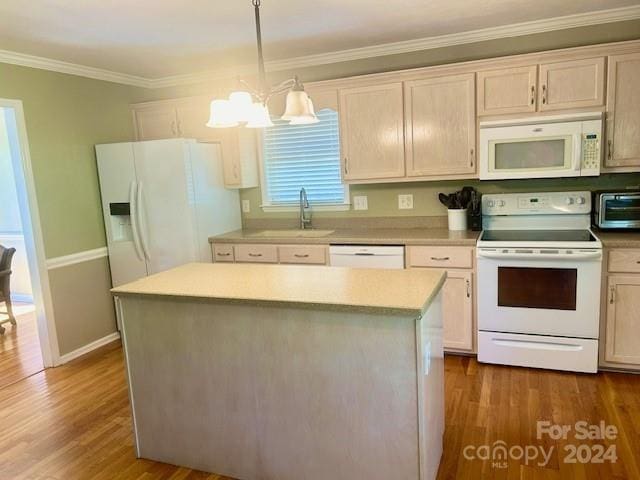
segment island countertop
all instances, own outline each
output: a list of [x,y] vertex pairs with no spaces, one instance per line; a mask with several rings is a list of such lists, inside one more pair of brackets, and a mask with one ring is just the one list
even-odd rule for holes
[[422,269],[398,270],[365,269],[319,266],[191,263],[120,286],[111,290],[115,296],[157,296],[197,298],[228,303],[239,303],[270,306],[292,306],[303,308],[389,313],[420,316],[425,312],[443,284],[447,274],[440,270]]

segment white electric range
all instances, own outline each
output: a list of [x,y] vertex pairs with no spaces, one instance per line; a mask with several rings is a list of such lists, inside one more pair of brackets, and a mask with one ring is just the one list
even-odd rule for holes
[[477,243],[478,297],[478,359],[481,362],[583,372],[597,372],[602,256],[602,244],[590,229],[591,196],[589,192],[551,192],[537,193],[484,195],[482,199],[483,231]]

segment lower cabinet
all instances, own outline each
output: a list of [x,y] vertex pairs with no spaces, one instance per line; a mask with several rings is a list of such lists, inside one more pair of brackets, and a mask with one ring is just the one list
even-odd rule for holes
[[441,268],[447,271],[447,277],[443,289],[443,342],[445,351],[470,353],[474,351],[474,339],[475,335],[474,320],[474,249],[470,247],[426,246],[408,246],[407,251],[407,268]]
[[613,274],[608,276],[607,291],[605,361],[614,363],[625,364],[619,366],[630,368],[640,368],[640,274],[632,275]]
[[212,255],[214,263],[218,262],[257,263],[315,265],[326,265],[328,257],[328,245],[285,245],[263,244],[212,244]]
[[473,351],[473,272],[465,270],[447,270],[447,277],[443,290],[443,342],[445,350],[454,350]]

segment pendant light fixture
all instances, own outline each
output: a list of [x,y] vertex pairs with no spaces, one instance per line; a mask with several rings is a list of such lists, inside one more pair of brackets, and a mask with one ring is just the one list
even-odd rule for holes
[[257,42],[258,64],[258,75],[259,85],[257,89],[252,88],[246,81],[238,80],[248,91],[235,91],[231,93],[228,99],[214,99],[210,106],[210,117],[206,126],[213,128],[223,128],[241,126],[252,128],[263,128],[273,126],[268,108],[268,101],[274,95],[287,92],[285,113],[280,119],[288,121],[293,125],[300,125],[316,123],[319,121],[314,111],[313,103],[304,90],[304,86],[297,77],[285,81],[274,87],[268,86],[267,82],[263,55],[260,16],[260,10],[261,0],[251,0],[254,7]]

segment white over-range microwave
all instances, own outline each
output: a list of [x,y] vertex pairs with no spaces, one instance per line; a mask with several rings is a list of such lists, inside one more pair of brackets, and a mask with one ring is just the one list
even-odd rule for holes
[[602,113],[585,113],[480,122],[479,147],[480,158],[479,169],[480,180],[595,176],[599,176],[602,151]]

